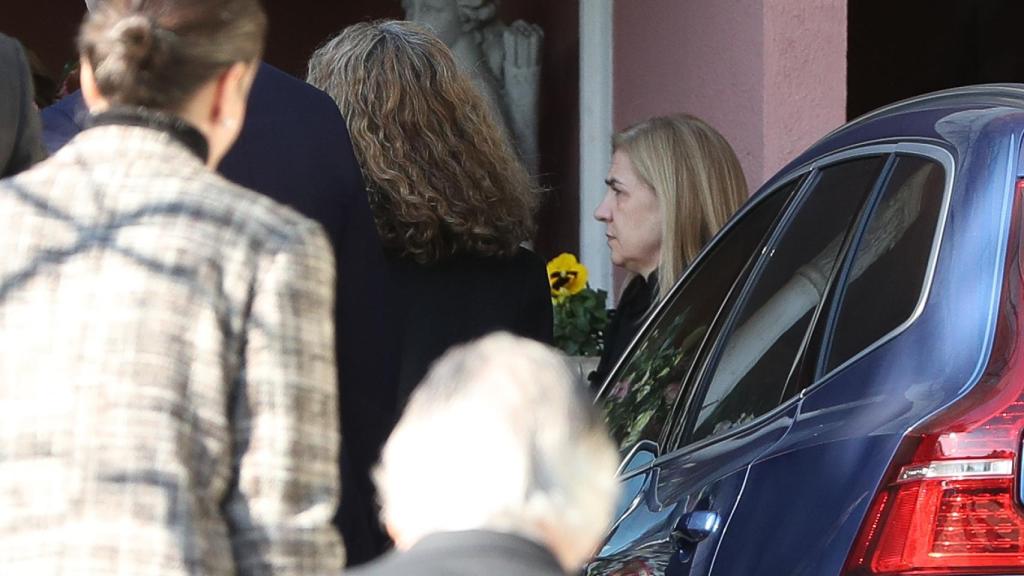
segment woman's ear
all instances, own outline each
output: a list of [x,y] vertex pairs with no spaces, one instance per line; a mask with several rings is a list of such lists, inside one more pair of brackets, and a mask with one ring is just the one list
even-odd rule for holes
[[244,119],[249,92],[255,75],[256,66],[251,63],[236,62],[220,73],[217,77],[213,95],[213,101],[210,111],[209,124],[216,126],[240,126]]
[[201,123],[210,146],[209,166],[215,167],[230,148],[240,133],[245,118],[248,96],[257,68],[257,64],[236,62],[224,70],[209,83],[209,100],[205,108],[205,117]]
[[109,102],[104,98],[100,92],[95,79],[93,68],[86,58],[82,57],[80,60],[80,86],[83,98],[89,111],[94,113],[105,109],[109,106]]

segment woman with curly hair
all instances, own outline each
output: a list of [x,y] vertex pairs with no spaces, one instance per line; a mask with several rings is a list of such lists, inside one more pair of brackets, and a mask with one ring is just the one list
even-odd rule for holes
[[520,245],[531,237],[539,195],[502,133],[483,97],[458,69],[450,51],[436,36],[410,21],[380,21],[349,26],[314,53],[309,65],[308,81],[332,96],[347,119],[382,241],[387,248],[403,321],[400,356],[399,409],[432,362],[450,346],[501,329],[550,343],[552,336],[552,314],[544,261]]

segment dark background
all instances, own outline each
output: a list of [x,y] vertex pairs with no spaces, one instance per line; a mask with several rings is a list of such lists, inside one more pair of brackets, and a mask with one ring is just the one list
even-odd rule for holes
[[[501,3],[500,17],[506,22],[521,18],[540,25],[545,32],[540,112],[541,185],[547,190],[538,222],[537,250],[547,259],[563,251],[578,252],[578,211],[579,55],[578,18],[579,0],[506,0]],[[316,47],[347,25],[358,21],[382,18],[401,18],[403,14],[399,0],[264,0],[270,23],[265,61],[303,79],[307,60]],[[36,0],[30,3],[10,0],[4,3],[0,31],[15,37],[38,55],[51,76],[59,79],[65,66],[76,59],[74,38],[85,11],[84,0]]]
[[848,0],[848,82],[847,115],[851,119],[885,104],[930,91],[978,83],[1024,82],[1024,49],[1020,33],[1024,20],[1024,0]]

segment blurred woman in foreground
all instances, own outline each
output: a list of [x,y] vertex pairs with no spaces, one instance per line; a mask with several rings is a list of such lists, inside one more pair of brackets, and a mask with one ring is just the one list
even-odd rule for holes
[[93,115],[89,127],[48,160],[0,184],[0,404],[0,506],[6,519],[0,528],[0,566],[12,574],[337,574],[344,558],[339,538],[329,523],[338,499],[338,428],[332,321],[334,269],[329,245],[319,226],[265,197],[232,184],[212,171],[239,134],[267,23],[258,0],[106,0],[85,19],[79,39],[83,95]]

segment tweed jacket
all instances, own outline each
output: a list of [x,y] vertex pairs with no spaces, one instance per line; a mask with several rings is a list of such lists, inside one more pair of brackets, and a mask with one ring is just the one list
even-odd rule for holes
[[86,129],[54,156],[0,185],[0,444],[0,572],[14,574],[166,575],[295,574],[337,573],[343,564],[343,547],[330,522],[339,494],[337,459],[339,442],[332,320],[334,269],[330,247],[319,225],[270,200],[223,180],[169,134],[149,128],[114,125]]
[[[245,121],[238,139],[217,170],[233,182],[266,195],[321,223],[334,247],[337,266],[335,319],[337,371],[345,376],[339,382],[341,425],[345,444],[340,464],[344,488],[336,520],[346,544],[346,556],[349,566],[370,560],[387,550],[389,542],[377,518],[375,491],[369,473],[395,420],[396,392],[399,364],[397,360],[400,331],[396,329],[394,298],[386,262],[346,125],[335,102],[322,91],[265,63],[261,63],[250,92]],[[43,136],[52,153],[67,143],[88,122],[88,113],[81,92],[75,92],[42,111]]]

